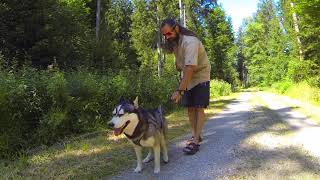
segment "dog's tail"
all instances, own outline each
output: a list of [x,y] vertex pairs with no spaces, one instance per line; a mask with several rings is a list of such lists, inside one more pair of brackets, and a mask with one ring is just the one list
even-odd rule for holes
[[161,124],[163,132],[165,138],[167,139],[168,127],[167,121],[165,117],[164,112],[163,105],[160,105],[158,108],[159,113],[160,111],[161,122],[162,120]]

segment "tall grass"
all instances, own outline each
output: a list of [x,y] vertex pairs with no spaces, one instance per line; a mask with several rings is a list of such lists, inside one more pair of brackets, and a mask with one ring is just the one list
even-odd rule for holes
[[295,83],[288,81],[282,81],[284,82],[279,82],[272,85],[272,90],[278,93],[286,95],[293,98],[298,99],[305,102],[311,102],[309,103],[320,105],[320,89],[311,85],[305,81],[297,83]]

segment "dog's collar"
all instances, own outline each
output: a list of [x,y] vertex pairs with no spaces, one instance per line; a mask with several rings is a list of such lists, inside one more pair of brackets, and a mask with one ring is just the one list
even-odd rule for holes
[[140,136],[136,138],[133,138],[133,136],[128,135],[125,133],[124,133],[126,137],[130,139],[133,143],[139,146],[143,146],[140,144],[140,141],[144,135],[143,133],[141,136]]
[[136,113],[138,117],[139,121],[132,135],[131,136],[125,133],[124,133],[128,139],[129,138],[134,144],[141,146],[140,141],[143,138],[144,134],[143,132],[147,132],[148,130],[148,120],[147,122],[143,114],[143,110],[140,108],[133,110],[133,113]]

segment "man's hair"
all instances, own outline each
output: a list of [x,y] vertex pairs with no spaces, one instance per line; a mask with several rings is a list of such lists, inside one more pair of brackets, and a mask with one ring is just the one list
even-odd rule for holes
[[[162,21],[161,28],[162,28],[167,24],[173,28],[175,28],[177,25],[179,28],[179,34],[190,36],[192,36],[197,37],[195,33],[182,26],[173,18],[167,18]],[[167,41],[163,44],[162,43],[162,48],[166,51],[170,53],[174,52],[173,51],[174,45],[175,47],[175,42],[171,42]]]
[[182,26],[173,18],[167,18],[163,20],[161,26],[161,28],[165,26],[167,24],[171,26],[172,28],[176,28],[174,27],[179,26],[180,31],[179,33],[183,35],[192,36],[193,36],[197,37],[195,33],[192,31]]

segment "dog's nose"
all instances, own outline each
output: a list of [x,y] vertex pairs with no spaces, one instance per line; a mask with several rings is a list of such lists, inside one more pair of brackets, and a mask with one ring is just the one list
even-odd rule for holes
[[112,129],[114,127],[114,123],[113,122],[109,122],[108,124],[108,128]]

